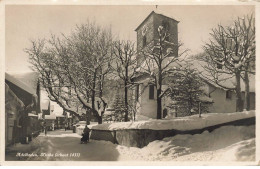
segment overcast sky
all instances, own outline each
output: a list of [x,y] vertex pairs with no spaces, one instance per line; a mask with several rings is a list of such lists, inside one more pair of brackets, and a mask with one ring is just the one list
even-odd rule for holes
[[[48,37],[51,33],[58,34],[62,33],[69,34],[76,24],[84,23],[87,20],[94,20],[102,26],[111,26],[113,32],[121,38],[136,41],[136,36],[135,29],[146,17],[152,10],[155,10],[155,6],[69,6],[29,5],[25,6],[19,5],[10,5],[6,7],[6,59],[6,71],[30,71],[28,60],[28,56],[24,53],[23,49],[30,46],[29,39],[34,39]],[[179,39],[183,42],[185,47],[190,49],[194,53],[200,52],[204,41],[208,41],[210,29],[215,27],[219,23],[226,25],[232,24],[232,20],[236,19],[239,16],[254,13],[254,6],[158,6],[158,10],[179,21],[178,30],[179,28]]]

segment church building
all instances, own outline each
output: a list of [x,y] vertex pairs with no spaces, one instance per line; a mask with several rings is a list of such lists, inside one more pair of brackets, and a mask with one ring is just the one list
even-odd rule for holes
[[[143,54],[146,49],[152,46],[155,46],[159,38],[158,29],[162,26],[165,31],[168,31],[169,36],[165,37],[166,44],[165,45],[169,44],[170,47],[173,48],[172,55],[174,56],[178,56],[178,35],[178,25],[179,21],[164,15],[160,14],[156,12],[152,11],[144,20],[135,30],[137,34],[137,61],[139,68],[135,76],[132,80],[135,84],[134,87],[134,97],[136,108],[136,120],[145,120],[150,118],[155,119],[157,118],[157,110],[156,89],[154,83],[155,82],[151,83],[151,75],[145,71],[141,71],[145,68],[145,59]],[[214,84],[205,81],[205,85],[203,87],[208,95],[206,99],[213,103],[209,108],[209,112],[216,113],[230,113],[236,111],[236,101],[235,92],[226,90]],[[168,108],[168,106],[171,101],[169,97],[162,97],[162,111],[161,118],[169,117],[173,117],[177,114]],[[255,78],[253,75],[250,79],[250,110],[255,109],[255,88],[254,84]],[[167,78],[165,78],[162,83],[162,91],[167,90]],[[244,100],[245,90],[245,85],[241,80],[241,87],[242,97]],[[232,79],[225,82],[227,86],[234,85]],[[182,65],[173,63],[171,66],[177,67]],[[168,48],[167,46],[164,46],[164,50]]]
[[[178,54],[178,25],[179,21],[161,14],[152,11],[144,20],[135,30],[137,34],[137,63],[139,67],[145,67],[144,62],[145,59],[143,53],[145,50],[149,50],[148,48],[157,44],[159,38],[158,29],[161,25],[164,30],[168,32],[165,38],[165,45],[170,45],[168,47],[173,49],[172,55],[177,56]],[[155,85],[151,83],[149,79],[150,75],[145,71],[139,70],[136,75],[133,79],[134,82],[136,82],[135,89],[135,97],[137,113],[138,117],[144,116],[150,118],[156,118],[157,115],[156,110],[157,112],[156,90]],[[165,102],[166,104],[166,97],[162,102],[162,112],[164,112],[161,117],[165,117],[165,111],[169,111],[164,107],[166,107]],[[163,49],[167,49],[167,46]]]

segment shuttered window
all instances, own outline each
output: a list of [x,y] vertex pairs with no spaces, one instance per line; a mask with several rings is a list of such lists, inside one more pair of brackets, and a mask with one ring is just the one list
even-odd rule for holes
[[231,99],[232,97],[232,91],[228,90],[226,92],[226,99]]

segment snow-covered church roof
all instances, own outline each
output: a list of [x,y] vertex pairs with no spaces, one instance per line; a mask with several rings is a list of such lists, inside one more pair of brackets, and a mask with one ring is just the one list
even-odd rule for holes
[[[173,63],[169,66],[168,70],[173,70],[177,68],[185,67],[189,64],[190,67],[197,70],[200,75],[201,78],[209,84],[217,88],[221,88],[225,90],[226,90],[210,80],[211,78],[206,72],[199,61],[193,60],[191,62],[187,60],[185,61],[177,61]],[[236,84],[235,77],[230,77],[227,75],[222,74],[219,78],[220,80],[220,84],[228,88],[234,88]],[[147,67],[147,65],[144,61],[137,70],[138,73],[135,75],[134,79],[135,79],[142,76],[148,77],[149,76],[149,72],[146,71]],[[251,75],[253,74],[249,75],[249,86],[250,92],[255,92],[255,75]],[[242,79],[240,80],[241,86],[241,90],[242,92],[245,91],[245,84],[243,80]],[[156,67],[152,67],[152,69],[156,69]],[[157,71],[153,71],[151,72],[155,72]]]

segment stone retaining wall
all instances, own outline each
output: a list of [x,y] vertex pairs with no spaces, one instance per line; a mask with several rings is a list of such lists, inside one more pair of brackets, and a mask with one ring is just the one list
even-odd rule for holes
[[232,125],[235,126],[244,126],[255,125],[255,117],[251,117],[253,118],[248,118],[220,124],[200,129],[191,130],[183,131],[177,130],[171,129],[173,130],[162,130],[140,129],[134,129],[110,130],[102,130],[92,129],[90,137],[90,139],[97,140],[101,140],[110,141],[115,144],[119,144],[121,145],[133,147],[137,147],[141,148],[147,145],[151,142],[155,140],[161,140],[166,137],[171,137],[176,135],[177,134],[199,134],[207,130],[210,132],[222,126]]

